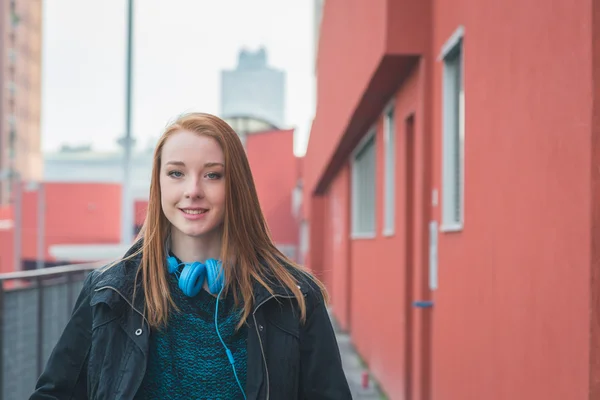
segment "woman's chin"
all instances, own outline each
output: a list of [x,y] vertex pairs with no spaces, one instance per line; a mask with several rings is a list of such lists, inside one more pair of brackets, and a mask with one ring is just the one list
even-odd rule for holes
[[176,225],[177,230],[178,230],[185,236],[196,238],[208,237],[216,234],[220,234],[218,227],[212,226],[192,227],[194,226],[177,227]]

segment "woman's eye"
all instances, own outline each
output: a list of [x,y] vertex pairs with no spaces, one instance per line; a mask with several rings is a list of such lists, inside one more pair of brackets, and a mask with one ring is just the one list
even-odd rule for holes
[[178,178],[182,176],[183,174],[181,172],[177,171],[169,171],[167,175],[171,177]]
[[209,173],[205,176],[209,179],[214,180],[221,178],[221,174],[212,172],[210,173]]

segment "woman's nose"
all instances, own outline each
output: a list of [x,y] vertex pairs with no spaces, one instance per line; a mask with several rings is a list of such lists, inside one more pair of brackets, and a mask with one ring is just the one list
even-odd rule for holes
[[186,189],[185,196],[187,198],[200,198],[204,196],[204,193],[200,183],[196,181],[192,182],[190,182],[190,183]]

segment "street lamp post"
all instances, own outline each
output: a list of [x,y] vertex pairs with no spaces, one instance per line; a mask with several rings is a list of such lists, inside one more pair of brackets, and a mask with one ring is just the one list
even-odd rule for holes
[[131,119],[132,105],[132,63],[133,59],[132,55],[133,37],[133,24],[134,0],[128,0],[127,33],[126,79],[126,92],[125,135],[123,143],[124,154],[123,167],[122,200],[121,227],[121,243],[127,245],[131,243],[133,239],[133,208],[131,176],[131,168],[132,138],[131,127],[132,123]]

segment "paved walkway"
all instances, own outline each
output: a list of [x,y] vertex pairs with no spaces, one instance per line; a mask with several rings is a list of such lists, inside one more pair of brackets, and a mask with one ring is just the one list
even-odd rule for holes
[[341,356],[346,375],[354,400],[383,400],[387,398],[378,390],[376,383],[371,378],[367,388],[363,388],[362,382],[363,380],[363,373],[367,370],[362,362],[353,345],[348,334],[342,332],[339,328],[334,318],[332,318],[332,322],[335,329]]

